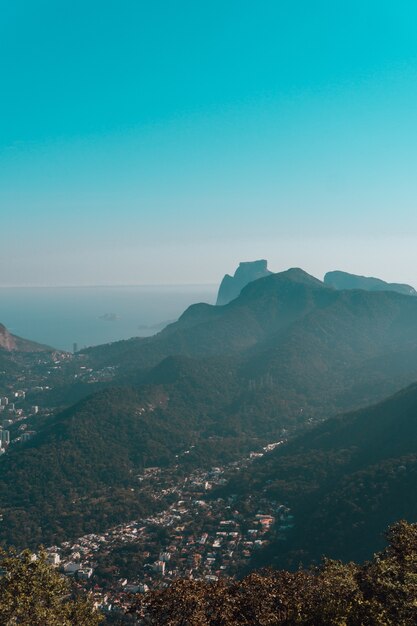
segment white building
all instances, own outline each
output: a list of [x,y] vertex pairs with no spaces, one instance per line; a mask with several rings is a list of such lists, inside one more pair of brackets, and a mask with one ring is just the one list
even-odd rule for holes
[[82,569],[82,564],[78,562],[69,562],[64,565],[63,569],[66,574],[73,574],[77,572]]
[[77,578],[81,580],[86,580],[90,579],[93,573],[93,569],[91,567],[89,568],[83,568],[78,570],[77,573]]
[[61,559],[59,554],[55,552],[51,552],[50,554],[49,552],[46,559],[48,563],[54,566],[58,566],[60,563]]
[[3,445],[5,444],[9,444],[10,442],[10,431],[8,430],[1,430],[0,433],[0,439]]

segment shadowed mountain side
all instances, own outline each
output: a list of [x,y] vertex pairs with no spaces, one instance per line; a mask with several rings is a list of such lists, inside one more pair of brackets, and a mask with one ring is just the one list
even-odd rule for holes
[[295,517],[295,527],[287,536],[287,541],[280,540],[280,531],[275,531],[272,545],[259,557],[254,565],[271,564],[296,568],[300,562],[307,564],[320,559],[322,555],[345,560],[364,560],[383,545],[382,533],[385,527],[397,519],[417,521],[417,383],[379,404],[329,420],[255,464],[244,476],[238,477],[228,486],[228,490],[241,495],[263,490],[271,497],[290,505]]
[[361,289],[369,291],[392,291],[406,295],[416,296],[417,294],[416,290],[411,286],[406,284],[388,283],[378,278],[361,276],[347,273],[342,271],[331,271],[326,274],[324,278],[324,283],[327,285],[339,290],[350,289]]
[[176,354],[197,357],[241,353],[265,339],[272,333],[281,330],[315,306],[314,290],[325,290],[323,283],[299,269],[292,269],[287,271],[264,278],[248,285],[237,299],[222,308],[206,304],[195,304],[188,308],[177,321],[150,338],[139,338],[96,347],[84,351],[93,364],[100,366],[123,364],[124,368],[144,368],[153,367],[165,357]]
[[121,342],[88,350],[86,354],[93,366],[117,365],[119,381],[141,382],[147,371],[169,356],[182,355],[196,359],[234,357],[235,375],[239,378],[241,403],[250,414],[257,411],[257,403],[281,422],[282,416],[317,417],[324,412],[328,415],[378,400],[415,380],[417,376],[417,300],[391,292],[339,291],[325,287],[321,282],[297,268],[252,282],[246,286],[239,297],[224,307],[216,307],[205,304],[192,305],[179,319],[154,337]]

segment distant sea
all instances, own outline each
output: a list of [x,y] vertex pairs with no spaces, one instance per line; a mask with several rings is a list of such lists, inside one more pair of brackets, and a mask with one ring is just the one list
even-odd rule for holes
[[71,351],[75,342],[80,350],[86,346],[91,346],[139,336],[149,336],[159,331],[166,323],[176,320],[187,307],[194,303],[203,302],[214,304],[217,290],[216,285],[184,285],[178,286],[57,287],[0,287],[0,320],[13,334],[60,349]]

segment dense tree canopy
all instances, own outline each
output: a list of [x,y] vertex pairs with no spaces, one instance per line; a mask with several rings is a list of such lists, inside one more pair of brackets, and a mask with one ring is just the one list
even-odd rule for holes
[[96,626],[102,622],[101,616],[94,608],[88,597],[72,598],[70,583],[52,567],[47,563],[45,554],[42,553],[37,557],[29,551],[18,554],[12,551],[7,552],[1,551],[0,556],[1,577],[0,582],[0,624],[7,626],[13,626],[18,624],[24,626]]
[[[252,573],[242,580],[222,579],[215,583],[182,579],[174,582],[170,587],[139,596],[133,612],[138,623],[149,626],[406,626],[417,623],[417,525],[401,521],[391,527],[387,533],[388,546],[371,560],[362,565],[325,559],[319,568],[294,572],[270,570]],[[70,583],[48,564],[44,552],[37,557],[29,551],[19,553],[1,551],[0,556],[0,624],[8,626],[98,626],[103,618],[94,608],[88,596],[81,597],[73,595]]]
[[223,579],[214,584],[190,580],[178,580],[168,588],[145,595],[140,600],[136,612],[143,617],[143,623],[154,626],[365,626],[409,626],[417,623],[417,524],[409,524],[402,521],[391,527],[387,534],[389,545],[385,550],[375,555],[373,560],[361,565],[330,560],[325,560],[319,568],[312,570],[292,572],[270,570],[252,573],[241,581]]

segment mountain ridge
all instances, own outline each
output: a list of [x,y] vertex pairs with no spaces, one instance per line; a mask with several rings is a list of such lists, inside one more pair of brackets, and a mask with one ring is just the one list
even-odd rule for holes
[[377,278],[357,275],[337,270],[328,272],[324,277],[324,283],[337,289],[361,289],[371,291],[393,291],[404,295],[417,296],[417,291],[410,285],[399,283],[389,283]]

